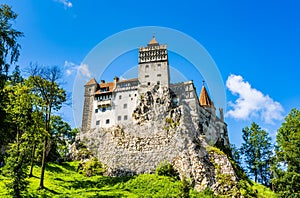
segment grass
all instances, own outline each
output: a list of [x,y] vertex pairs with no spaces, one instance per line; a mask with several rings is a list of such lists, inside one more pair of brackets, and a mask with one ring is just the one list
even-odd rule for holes
[[278,196],[277,196],[275,192],[272,191],[268,188],[261,184],[260,184],[253,182],[254,183],[252,187],[253,190],[257,192],[258,196],[258,198],[271,198],[269,197],[273,198],[280,197]]
[[[79,162],[68,162],[61,165],[53,163],[48,163],[46,167],[44,184],[46,188],[43,190],[38,190],[39,183],[40,169],[39,165],[34,167],[33,177],[29,178],[28,197],[59,197],[63,198],[72,197],[116,197],[130,197],[134,198],[141,197],[145,198],[149,197],[181,197],[182,193],[182,182],[173,177],[163,176],[159,176],[155,174],[144,174],[132,177],[116,177],[98,176],[86,177],[76,171]],[[264,186],[253,182],[253,185],[246,181],[244,188],[249,191],[256,192],[254,197],[263,198],[268,198],[277,197],[276,194]],[[9,197],[5,185],[9,180],[9,179],[0,174],[0,197]],[[195,190],[191,189],[189,193],[190,197],[201,197],[208,198],[215,197],[211,191],[207,190],[203,192],[196,192]]]
[[[38,190],[40,178],[40,166],[35,166],[34,168],[33,177],[29,178],[29,182],[28,193],[29,197],[76,197],[133,197],[179,197],[181,188],[182,182],[171,177],[164,176],[160,176],[153,174],[144,174],[132,177],[112,177],[100,176],[86,177],[78,173],[77,171],[78,162],[68,162],[61,165],[52,163],[48,163],[46,168],[44,181],[45,189],[43,190]],[[0,174],[0,197],[8,197],[7,191],[5,185],[9,180],[9,179]],[[190,190],[191,197],[202,197],[206,195],[200,193],[193,190]],[[208,197],[214,197],[212,196],[205,196]]]

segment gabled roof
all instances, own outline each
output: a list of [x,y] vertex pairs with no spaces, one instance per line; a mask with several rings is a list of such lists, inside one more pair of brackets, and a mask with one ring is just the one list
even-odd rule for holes
[[[115,87],[115,83],[113,82],[108,82],[106,83],[100,83],[99,85],[100,89],[99,89],[94,93],[96,94],[100,94],[100,95],[102,94],[111,93],[113,92]],[[106,88],[106,91],[103,91],[104,88]]]
[[204,85],[203,84],[201,91],[199,101],[201,106],[212,107],[213,105],[213,104]]
[[85,86],[98,84],[96,80],[94,79],[96,78],[92,78],[92,79],[88,81],[85,85]]

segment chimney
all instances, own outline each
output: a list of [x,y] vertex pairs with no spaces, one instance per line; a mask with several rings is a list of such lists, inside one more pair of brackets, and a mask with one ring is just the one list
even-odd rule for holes
[[119,79],[116,75],[114,78],[114,83],[116,84],[119,80]]

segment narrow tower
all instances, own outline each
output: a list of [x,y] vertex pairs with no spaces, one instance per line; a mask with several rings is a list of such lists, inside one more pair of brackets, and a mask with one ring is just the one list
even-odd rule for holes
[[86,131],[90,129],[91,128],[92,114],[93,108],[93,104],[95,92],[99,86],[95,78],[92,78],[90,81],[85,84],[84,101],[83,113],[82,120],[82,131]]
[[138,70],[138,78],[140,85],[140,91],[150,86],[158,85],[166,87],[169,87],[170,79],[168,59],[167,45],[166,44],[160,45],[156,40],[154,36],[153,37],[146,47],[143,47],[139,48],[139,56],[138,63],[139,61]]

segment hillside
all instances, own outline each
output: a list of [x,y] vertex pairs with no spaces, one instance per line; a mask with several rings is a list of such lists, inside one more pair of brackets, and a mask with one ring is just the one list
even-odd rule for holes
[[[100,176],[86,177],[80,174],[76,170],[79,162],[69,162],[62,165],[58,165],[53,163],[49,163],[46,169],[45,178],[45,183],[46,189],[39,191],[37,189],[39,182],[40,167],[35,166],[34,171],[34,177],[29,179],[30,185],[28,191],[29,197],[183,197],[183,185],[180,181],[170,177],[164,176],[158,176],[154,174],[144,174],[133,177],[112,177]],[[269,190],[259,185],[255,184],[252,188],[258,190],[258,197],[275,197],[275,195]],[[8,197],[4,182],[8,181],[6,177],[0,175],[0,197]],[[190,189],[189,197],[214,197],[210,191],[202,192],[200,193]]]

